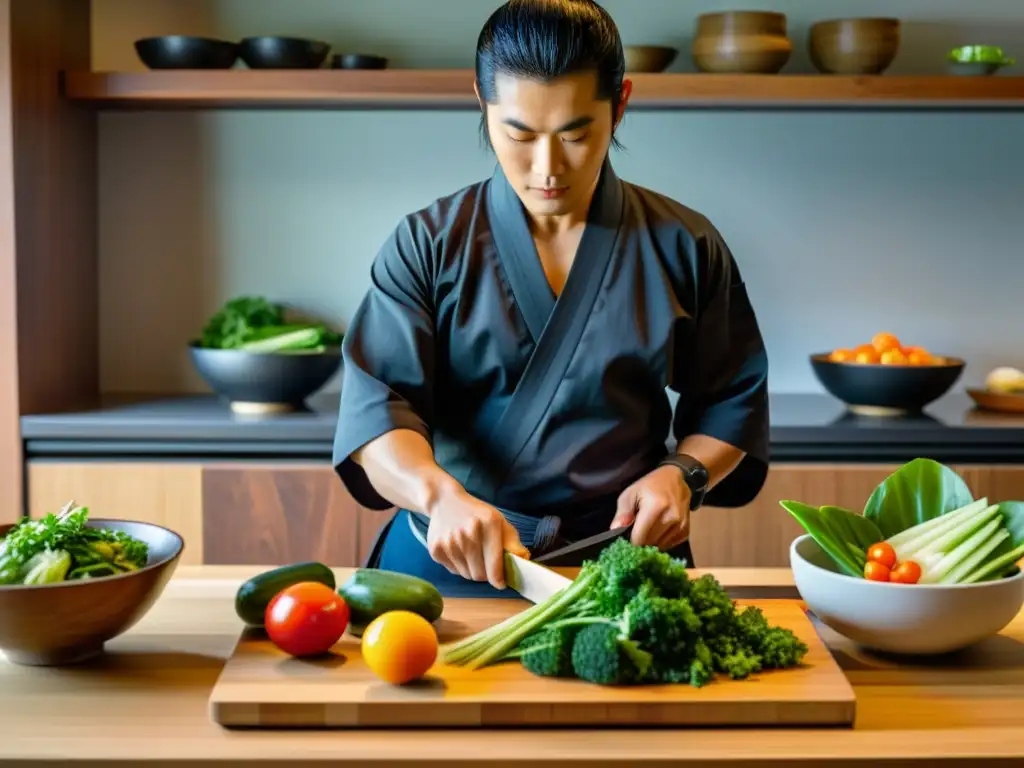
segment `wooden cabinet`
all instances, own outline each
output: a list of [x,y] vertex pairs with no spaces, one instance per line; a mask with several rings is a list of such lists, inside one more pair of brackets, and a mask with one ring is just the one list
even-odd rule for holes
[[[183,563],[271,565],[313,559],[341,567],[362,564],[380,527],[391,513],[367,510],[354,501],[330,467],[316,463],[211,462],[207,463],[33,460],[28,464],[29,513],[34,517],[59,509],[70,498],[90,507],[94,516],[140,519],[168,526],[184,535],[187,543]],[[859,512],[875,486],[899,466],[894,464],[775,464],[763,490],[754,503],[738,509],[704,508],[695,514],[691,529],[695,564],[700,567],[788,567],[788,546],[803,530],[778,503],[787,498],[817,505],[830,503]],[[994,500],[1024,500],[1024,465],[955,466],[977,497],[985,495]]]
[[[857,464],[775,464],[770,470],[764,489],[753,503],[738,509],[703,508],[695,514],[691,524],[691,543],[696,563],[698,567],[788,567],[790,542],[805,531],[778,503],[782,500],[796,500],[815,505],[832,504],[859,512],[878,483],[898,468],[899,464]],[[954,469],[964,478],[975,497],[987,496],[992,500],[1024,500],[1024,465],[953,465]]]
[[183,563],[272,565],[315,559],[337,568],[362,564],[379,528],[391,513],[366,510],[354,501],[330,467],[313,463],[206,463],[30,460],[27,474],[29,514],[34,518],[59,509],[71,498],[88,507],[94,517],[131,518],[160,524],[179,532],[186,541]]

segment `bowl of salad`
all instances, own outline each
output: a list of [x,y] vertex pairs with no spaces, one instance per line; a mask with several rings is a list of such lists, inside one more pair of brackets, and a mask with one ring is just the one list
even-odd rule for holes
[[1024,608],[1024,502],[974,498],[965,481],[951,468],[929,459],[915,459],[896,470],[876,487],[862,510],[854,511],[831,505],[816,506],[789,500],[779,502],[807,531],[791,543],[790,558],[796,586],[808,609],[833,630],[870,649],[894,654],[933,655],[961,650],[1000,633]]
[[128,630],[146,614],[163,591],[178,564],[184,545],[183,539],[173,531],[151,523],[109,519],[89,519],[89,510],[70,501],[59,513],[51,513],[42,518],[0,526],[0,652],[12,663],[40,666],[54,666],[79,663],[101,654],[106,642]]
[[200,336],[189,343],[189,353],[195,370],[211,389],[228,403],[233,412],[244,415],[268,415],[305,409],[306,399],[325,386],[340,368],[342,335],[321,322],[290,314],[284,307],[261,296],[238,296],[225,303],[206,323]]

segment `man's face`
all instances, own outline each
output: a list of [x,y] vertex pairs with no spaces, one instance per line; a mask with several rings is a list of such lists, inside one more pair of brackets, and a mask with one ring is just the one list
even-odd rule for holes
[[536,216],[554,216],[585,212],[611,142],[615,123],[609,101],[597,99],[597,75],[591,71],[563,77],[547,83],[500,74],[496,78],[496,103],[486,105],[487,127],[495,153],[505,175],[529,212]]

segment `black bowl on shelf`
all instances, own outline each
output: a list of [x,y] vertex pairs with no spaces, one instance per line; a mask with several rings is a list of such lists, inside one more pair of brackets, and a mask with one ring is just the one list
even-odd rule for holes
[[328,43],[311,39],[282,36],[257,36],[244,38],[240,43],[240,56],[247,66],[253,69],[320,69],[332,47]]
[[191,358],[197,372],[216,394],[228,401],[233,411],[240,414],[260,415],[304,410],[306,399],[324,386],[338,370],[341,364],[340,347],[330,347],[321,352],[258,353],[239,350],[202,348],[193,342],[189,347]]
[[388,59],[380,56],[368,54],[354,54],[356,53],[343,54],[339,53],[332,57],[331,69],[338,69],[377,70],[386,68],[388,63]]
[[234,65],[239,55],[239,47],[236,42],[204,37],[180,35],[168,35],[138,39],[134,44],[137,54],[142,62],[151,69],[229,69]]
[[850,411],[861,415],[882,416],[900,416],[919,413],[929,404],[948,392],[961,375],[965,366],[964,360],[941,356],[931,365],[890,365],[832,361],[825,353],[810,355],[811,366],[817,378],[827,392],[846,404]]

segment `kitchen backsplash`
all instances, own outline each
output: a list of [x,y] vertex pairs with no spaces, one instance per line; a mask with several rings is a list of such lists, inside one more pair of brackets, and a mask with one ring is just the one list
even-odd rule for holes
[[[774,391],[820,391],[807,363],[807,353],[860,342],[878,330],[891,330],[911,342],[967,358],[969,366],[959,386],[979,381],[996,364],[1024,365],[1018,316],[1024,273],[1024,114],[755,113],[665,112],[628,115],[613,162],[623,178],[668,194],[708,215],[722,231],[738,259],[767,339]],[[468,112],[208,112],[186,113],[104,113],[100,130],[101,381],[105,391],[205,391],[189,364],[183,345],[227,297],[259,292],[319,314],[344,328],[368,284],[368,269],[380,243],[402,215],[493,172],[494,160],[478,143],[478,115]],[[139,36],[179,32],[237,37],[261,33],[311,35],[327,40],[339,51],[383,53],[397,66],[470,67],[478,28],[498,0],[149,0],[94,0],[94,70],[142,70],[131,44]],[[786,72],[808,71],[805,29],[817,18],[886,13],[906,20],[902,51],[890,74],[942,71],[944,53],[955,45],[976,42],[999,44],[1024,61],[1024,6],[1017,0],[816,0],[772,0],[750,6],[787,12],[796,50]],[[690,71],[689,36],[697,13],[739,7],[719,0],[608,0],[626,43],[671,44],[682,49],[671,71]]]

